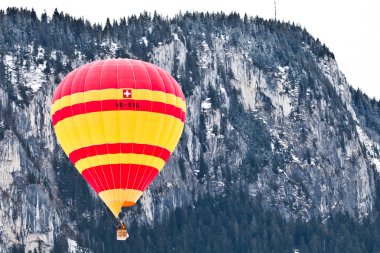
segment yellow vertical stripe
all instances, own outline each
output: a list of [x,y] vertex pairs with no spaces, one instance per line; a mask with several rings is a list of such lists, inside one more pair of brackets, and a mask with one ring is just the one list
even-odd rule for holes
[[[94,137],[92,133],[94,132],[92,128],[92,122],[88,118],[86,113],[82,118],[74,118],[76,130],[78,131],[78,135],[81,136],[80,143],[82,147],[86,147],[89,139],[91,143],[94,141]],[[98,178],[102,176],[103,171],[98,171],[94,170],[89,173],[90,176],[103,187],[106,186],[109,188],[108,182],[103,182]],[[95,162],[98,163],[100,162],[97,156],[88,162],[88,166],[94,167]],[[79,103],[83,103],[88,97],[88,93],[87,95],[84,91],[79,98]],[[87,73],[88,74],[95,71],[99,66],[99,64],[95,64],[90,66],[90,68]],[[75,100],[72,96],[70,100],[71,105],[75,104]],[[96,94],[95,99],[100,100],[100,94]],[[99,132],[102,126],[99,123],[97,126]],[[87,89],[86,85],[92,85],[85,82],[84,90]]]

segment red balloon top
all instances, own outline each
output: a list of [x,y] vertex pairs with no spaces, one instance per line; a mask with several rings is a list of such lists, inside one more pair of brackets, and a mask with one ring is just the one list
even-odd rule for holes
[[53,102],[65,96],[71,95],[75,93],[83,92],[91,90],[114,89],[121,89],[125,88],[136,89],[145,89],[170,93],[185,100],[183,93],[179,85],[171,75],[161,68],[153,64],[138,60],[128,59],[110,59],[91,62],[76,69],[71,72],[64,78],[55,91],[53,98]]

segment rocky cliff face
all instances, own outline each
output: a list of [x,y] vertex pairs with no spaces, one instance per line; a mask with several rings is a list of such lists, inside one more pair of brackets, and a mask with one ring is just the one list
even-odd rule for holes
[[[53,90],[68,71],[90,60],[111,57],[132,57],[147,60],[162,67],[172,74],[182,86],[187,99],[187,116],[185,130],[178,146],[165,168],[144,194],[138,205],[125,213],[127,220],[141,225],[164,219],[177,207],[191,206],[205,194],[213,196],[226,195],[230,189],[242,189],[254,197],[261,196],[263,207],[268,210],[277,210],[285,219],[296,218],[306,220],[317,216],[325,219],[336,213],[347,212],[358,220],[371,215],[376,197],[376,177],[380,169],[379,142],[371,136],[355,112],[348,83],[339,69],[332,53],[300,28],[292,25],[258,19],[241,19],[234,15],[218,17],[199,14],[187,14],[168,21],[156,16],[152,19],[142,16],[138,19],[132,18],[125,23],[108,25],[103,29],[55,13],[51,20],[37,19],[29,12],[9,11],[0,15],[4,25],[1,29],[0,94],[0,252],[17,251],[49,251],[60,247],[85,251],[79,244],[91,244],[91,232],[83,228],[83,224],[93,223],[95,228],[100,228],[107,218],[107,211],[93,191],[88,188],[63,153],[55,138],[50,119],[50,107]],[[53,35],[47,42],[42,40],[41,33],[65,28],[69,27],[57,41]],[[34,24],[27,38],[16,32],[25,30],[23,22]],[[72,48],[62,48],[62,42],[67,42]],[[14,32],[5,33],[11,26]]]

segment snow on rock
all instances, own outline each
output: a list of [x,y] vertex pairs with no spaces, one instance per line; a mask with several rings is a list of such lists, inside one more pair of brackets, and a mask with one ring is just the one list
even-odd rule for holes
[[76,241],[70,238],[67,238],[68,248],[68,253],[89,253],[90,251],[90,250],[83,247],[79,247]]
[[201,45],[201,49],[203,49],[197,52],[199,60],[198,65],[203,69],[209,69],[213,60],[212,59],[212,54],[211,54],[209,46],[206,41],[202,41]]
[[152,196],[151,192],[148,190],[146,190],[142,196],[141,198],[141,202],[144,207],[145,216],[147,217],[148,221],[148,222],[152,222],[154,217],[154,208]]
[[202,109],[210,109],[211,107],[211,105],[210,98],[208,98],[204,101],[202,101],[201,106]]
[[376,171],[380,173],[380,159],[379,155],[376,154],[375,150],[380,150],[380,145],[372,141],[361,127],[357,125],[356,128],[360,141],[365,147],[365,149]]
[[173,39],[178,41],[179,39],[178,34],[176,33],[172,33]]
[[104,41],[99,45],[104,48],[107,53],[107,55],[110,59],[111,58],[116,56],[116,52],[119,48],[119,45],[116,43],[114,42]]
[[16,81],[15,62],[15,57],[14,59],[13,55],[7,54],[5,55],[4,56],[4,62],[5,66],[7,69],[9,74],[8,79],[14,84],[16,84],[17,79]]
[[31,69],[27,70],[25,70],[24,74],[25,84],[29,87],[35,92],[46,82],[46,78],[43,72],[46,67],[45,68],[46,62],[45,64],[31,67]]
[[36,64],[32,63],[28,66],[23,64],[17,63],[18,59],[15,55],[7,54],[4,57],[4,63],[9,73],[11,82],[13,83],[15,87],[18,85],[23,85],[32,89],[33,92],[36,92],[42,85],[46,83],[46,75],[43,73],[46,68],[46,61],[43,60],[44,52],[43,48],[39,48],[38,54],[36,57],[36,61],[40,60],[43,62]]
[[141,42],[139,43],[143,44],[142,43],[146,46],[148,46],[148,41],[146,37],[147,36],[145,36],[141,38]]
[[351,94],[349,90],[349,85],[344,75],[339,69],[337,63],[334,59],[331,59],[326,57],[322,59],[321,59],[318,64],[321,69],[324,73],[325,75],[333,86],[337,93],[345,103],[354,120],[357,122],[359,122],[353,108],[352,107],[352,101]]

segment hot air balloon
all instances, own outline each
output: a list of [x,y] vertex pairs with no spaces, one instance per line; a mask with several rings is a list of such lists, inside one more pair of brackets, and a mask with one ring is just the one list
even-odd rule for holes
[[185,98],[180,87],[173,77],[165,71],[157,66],[143,61],[128,59],[111,59],[92,62],[75,69],[65,77],[55,90],[51,109],[52,121],[58,141],[64,151],[80,173],[117,218],[122,207],[133,206],[163,167],[177,145],[183,130],[185,120],[186,108]]

